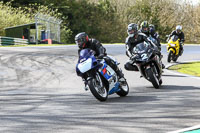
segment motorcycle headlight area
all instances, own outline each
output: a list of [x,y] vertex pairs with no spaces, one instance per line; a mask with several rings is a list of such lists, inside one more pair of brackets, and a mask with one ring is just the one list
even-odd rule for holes
[[147,61],[149,59],[150,55],[148,53],[144,53],[139,56],[137,56],[139,57],[135,59],[138,61]]
[[92,65],[92,59],[90,58],[86,59],[88,60],[83,61],[78,64],[78,68],[82,74],[83,73],[84,73],[91,69]]
[[173,43],[169,44],[174,47],[177,45],[175,44],[171,44]]
[[145,60],[149,58],[149,55],[147,53],[143,53],[141,56],[142,60]]

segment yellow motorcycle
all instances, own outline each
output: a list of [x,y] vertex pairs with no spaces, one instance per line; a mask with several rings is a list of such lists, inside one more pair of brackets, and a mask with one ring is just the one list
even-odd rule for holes
[[169,52],[167,60],[169,62],[171,62],[172,59],[175,63],[176,62],[179,56],[179,51],[180,47],[179,40],[180,40],[177,35],[173,35],[169,40],[168,42],[167,49],[168,54]]

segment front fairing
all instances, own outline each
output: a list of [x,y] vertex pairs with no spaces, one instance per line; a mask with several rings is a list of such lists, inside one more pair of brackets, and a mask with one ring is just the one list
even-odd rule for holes
[[167,47],[168,53],[171,49],[172,50],[174,54],[178,55],[179,49],[180,47],[179,40],[178,36],[175,35],[171,37],[168,43]]
[[151,47],[149,43],[143,42],[145,43],[141,43],[137,45],[136,46],[133,50],[133,51],[135,58],[135,59],[137,63],[145,63],[149,61],[153,53],[153,49]]
[[94,55],[94,52],[92,50],[88,49],[84,49],[80,51],[79,58],[78,62],[76,67],[78,68],[76,69],[82,73],[84,73],[92,69],[97,67],[99,64]]
[[175,36],[172,36],[168,42],[168,47],[167,45],[168,49],[170,47],[175,47],[173,48],[179,47],[179,40],[178,36],[174,35]]

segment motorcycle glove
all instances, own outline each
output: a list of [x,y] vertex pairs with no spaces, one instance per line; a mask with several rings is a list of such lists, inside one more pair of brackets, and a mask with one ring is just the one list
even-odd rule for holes
[[104,55],[102,54],[101,53],[98,57],[98,59],[103,59]]
[[134,61],[135,63],[135,60],[136,56],[134,55],[133,54],[130,58],[130,60]]

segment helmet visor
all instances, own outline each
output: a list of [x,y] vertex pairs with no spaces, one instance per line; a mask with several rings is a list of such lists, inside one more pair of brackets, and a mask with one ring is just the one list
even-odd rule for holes
[[80,39],[76,39],[78,40],[75,40],[75,42],[78,46],[79,47],[81,48],[83,43]]
[[148,28],[146,27],[144,27],[143,30],[144,32],[148,32]]
[[177,33],[181,33],[181,30],[179,29],[177,29]]
[[135,30],[131,29],[133,30],[128,30],[129,35],[130,34],[134,34],[135,32]]

